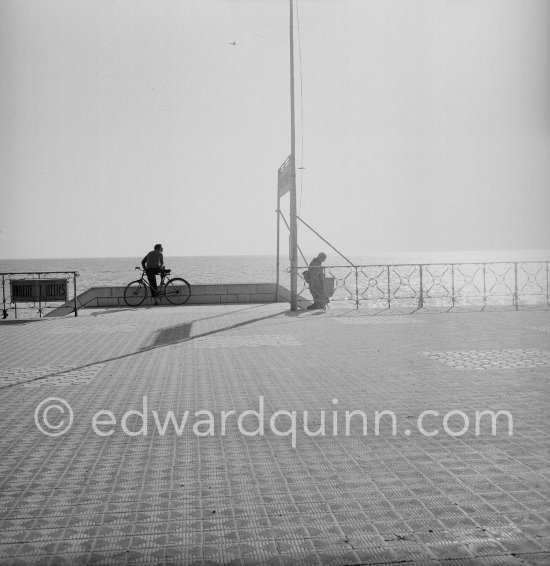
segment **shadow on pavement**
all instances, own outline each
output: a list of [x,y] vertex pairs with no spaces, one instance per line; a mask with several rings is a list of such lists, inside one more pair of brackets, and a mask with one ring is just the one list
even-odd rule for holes
[[156,336],[152,345],[141,349],[145,350],[160,346],[172,345],[189,339],[193,322],[186,322],[181,324],[156,331]]
[[206,337],[238,328],[244,327],[256,322],[262,321],[278,317],[283,315],[287,315],[287,312],[278,312],[276,313],[254,318],[237,323],[217,329],[190,336],[190,333],[193,323],[215,317],[209,317],[195,321],[186,322],[175,326],[162,329],[157,336],[153,345],[142,348],[138,353],[148,351],[160,347],[193,341],[198,338]]
[[[160,346],[172,345],[189,339],[199,337],[197,336],[191,338],[191,329],[194,323],[221,317],[231,314],[240,313],[258,308],[262,305],[255,305],[253,306],[200,318],[184,322],[178,325],[168,327],[155,331],[156,335],[153,344],[141,348],[141,351]],[[206,334],[202,334],[199,336],[204,336]]]
[[104,311],[90,313],[90,315],[88,316],[95,317],[104,316],[104,315],[117,313],[130,311],[135,310],[129,307],[127,308],[121,308],[113,309],[111,308],[103,310]]
[[0,321],[0,325],[17,325],[28,324],[32,323],[39,322],[44,319],[15,319],[7,320],[9,319],[5,319]]
[[[168,346],[190,342],[198,338],[202,338],[238,328],[242,328],[254,323],[286,315],[286,311],[283,311],[259,317],[253,318],[214,330],[197,334],[193,336],[189,336],[190,331],[193,321],[167,328],[161,331],[154,344],[143,348],[137,351],[122,355],[98,360],[59,371],[54,372],[34,378],[24,382],[10,384],[0,388],[4,389],[49,378],[62,375],[66,373],[84,369],[96,365],[128,358]],[[214,318],[221,315],[206,318]]]

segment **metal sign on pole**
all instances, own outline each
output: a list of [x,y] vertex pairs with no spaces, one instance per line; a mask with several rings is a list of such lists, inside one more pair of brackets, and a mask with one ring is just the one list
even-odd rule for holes
[[277,303],[279,300],[280,268],[280,218],[281,214],[280,205],[280,200],[286,193],[290,191],[290,155],[280,167],[278,171],[277,210],[276,208],[277,220],[277,227],[276,236],[277,240],[276,265],[276,289]]
[[60,301],[64,302],[68,301],[68,282],[66,278],[46,279],[40,279],[35,278],[31,279],[10,279],[10,290],[11,300],[13,303],[22,302],[45,302],[49,301],[53,302]]
[[283,196],[290,191],[291,185],[291,168],[290,166],[291,156],[288,156],[287,158],[280,167],[278,171],[278,195],[279,199]]

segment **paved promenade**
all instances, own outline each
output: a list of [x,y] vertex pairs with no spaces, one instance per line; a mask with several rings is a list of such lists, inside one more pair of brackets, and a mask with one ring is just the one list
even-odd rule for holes
[[544,565],[550,564],[550,469],[549,464],[550,310],[397,314],[383,311],[376,315],[339,310],[290,313],[286,304],[83,310],[78,317],[0,323],[0,564],[289,564]]

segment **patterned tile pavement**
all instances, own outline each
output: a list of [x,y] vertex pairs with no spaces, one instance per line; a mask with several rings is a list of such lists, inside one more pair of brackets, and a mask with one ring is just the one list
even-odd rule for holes
[[196,348],[240,347],[270,346],[299,346],[303,344],[290,335],[256,335],[232,336],[223,336],[221,335],[200,337],[193,341]]
[[102,363],[81,368],[73,368],[61,365],[48,367],[30,367],[0,368],[0,387],[5,386],[10,386],[18,384],[24,387],[35,387],[56,385],[61,386],[84,384],[88,384],[103,368]]
[[326,564],[505,565],[550,564],[550,512],[548,334],[550,311],[426,313],[375,316],[334,311],[289,313],[285,305],[234,305],[82,311],[80,317],[0,325],[0,564]]
[[427,357],[442,362],[456,369],[480,369],[485,370],[495,368],[513,369],[522,368],[530,368],[550,365],[550,350],[524,349],[512,349],[510,350],[476,350],[460,351],[438,352],[422,352]]
[[546,324],[548,325],[534,326],[527,326],[525,327],[534,330],[538,330],[544,332],[550,332],[550,324]]
[[419,321],[417,317],[393,316],[359,316],[335,316],[333,321],[343,324],[347,324],[351,325],[358,324],[415,324],[423,321]]

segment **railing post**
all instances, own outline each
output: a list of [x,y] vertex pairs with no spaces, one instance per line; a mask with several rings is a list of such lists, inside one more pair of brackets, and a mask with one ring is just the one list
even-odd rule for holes
[[77,296],[77,287],[76,282],[77,272],[73,272],[73,279],[74,299],[74,307],[75,317],[79,316],[78,315]]
[[359,301],[358,282],[358,268],[359,267],[355,266],[355,273],[356,293],[356,310],[359,310]]
[[419,265],[420,275],[420,279],[419,300],[418,307],[419,309],[423,308],[424,303],[423,292],[423,271],[422,264]]
[[486,306],[486,265],[487,264],[483,263],[483,295],[484,309]]
[[514,297],[515,309],[518,310],[518,271],[517,262],[515,262],[514,265],[514,270],[515,286]]
[[387,269],[387,279],[388,299],[388,309],[392,308],[391,307],[391,293],[390,274],[390,267],[388,264]]
[[455,306],[455,283],[454,268],[454,264],[451,265],[452,281],[452,287],[451,291],[452,295],[451,297],[452,303],[452,308],[456,307]]
[[5,319],[9,316],[8,315],[6,307],[5,285],[5,276],[6,275],[2,274],[2,297],[3,307],[2,318]]
[[[39,284],[38,303],[39,305],[38,310],[39,314],[39,318],[42,318],[42,313],[41,292],[42,288]],[[38,275],[38,280],[40,280],[40,275]]]

